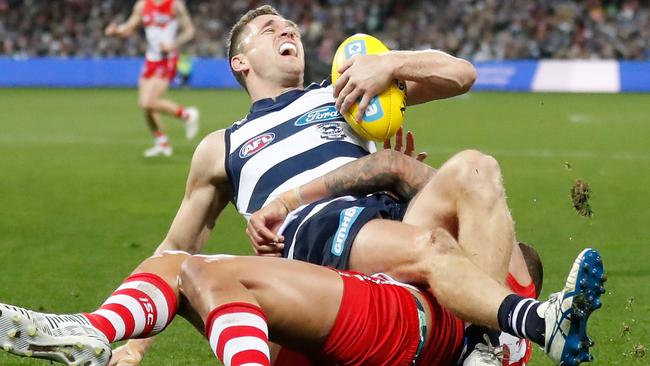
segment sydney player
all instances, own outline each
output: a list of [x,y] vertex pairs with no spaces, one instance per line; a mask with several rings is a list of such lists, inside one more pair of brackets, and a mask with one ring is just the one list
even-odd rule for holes
[[139,91],[139,106],[144,112],[146,121],[154,137],[154,146],[143,153],[147,157],[162,156],[171,156],[173,151],[172,147],[166,134],[163,129],[160,117],[160,113],[176,117],[185,123],[186,138],[191,139],[195,137],[198,132],[199,112],[197,108],[191,107],[186,108],[170,100],[163,97],[175,75],[178,58],[178,49],[192,39],[195,31],[189,15],[185,5],[181,0],[139,0],[135,3],[132,13],[126,22],[119,24],[110,23],[105,30],[105,34],[109,36],[126,37],[131,36],[140,25],[144,27],[148,46],[145,57],[145,63],[142,69],[138,85]]

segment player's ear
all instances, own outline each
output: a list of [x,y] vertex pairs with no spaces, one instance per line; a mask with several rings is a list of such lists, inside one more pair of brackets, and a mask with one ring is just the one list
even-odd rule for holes
[[243,72],[248,70],[249,68],[248,60],[244,54],[238,54],[234,56],[233,56],[230,61],[231,67],[235,72]]

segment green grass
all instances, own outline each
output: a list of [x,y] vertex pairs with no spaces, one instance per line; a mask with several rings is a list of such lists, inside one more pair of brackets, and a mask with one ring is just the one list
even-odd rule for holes
[[[71,312],[95,309],[140,260],[148,256],[163,238],[179,204],[195,142],[185,142],[181,125],[172,119],[165,120],[176,152],[172,158],[148,160],[140,155],[151,143],[136,104],[135,90],[26,90],[0,89],[0,279],[0,301],[52,312]],[[535,244],[543,257],[546,273],[544,296],[561,286],[572,259],[586,245],[601,250],[609,277],[603,308],[596,313],[589,329],[597,343],[595,365],[648,365],[650,355],[642,358],[631,355],[635,345],[650,346],[650,284],[648,210],[650,203],[650,128],[647,95],[476,94],[411,108],[407,112],[407,127],[415,132],[418,149],[430,152],[429,163],[436,166],[460,149],[475,148],[494,155],[500,162],[519,238]],[[161,336],[144,365],[209,365],[216,364],[204,338],[179,319]],[[202,134],[227,126],[248,111],[248,99],[242,91],[173,91],[170,96],[187,105],[194,104],[202,108]],[[252,253],[244,233],[244,222],[230,206],[220,219],[205,251],[244,254]],[[594,215],[591,220],[577,216],[571,205],[568,191],[578,177],[591,185]],[[42,363],[0,354],[0,365],[37,365]],[[549,365],[539,351],[535,353],[533,365]],[[621,332],[625,324],[631,331]]]

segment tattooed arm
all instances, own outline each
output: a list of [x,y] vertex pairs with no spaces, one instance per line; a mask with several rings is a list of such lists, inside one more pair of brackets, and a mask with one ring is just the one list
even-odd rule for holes
[[394,150],[384,150],[351,162],[337,169],[302,186],[297,188],[295,192],[284,192],[281,196],[289,211],[298,207],[300,198],[303,204],[310,203],[320,199],[349,195],[363,195],[380,191],[388,191],[395,194],[401,199],[409,201],[435,173],[435,170],[427,165]]
[[278,255],[282,247],[283,238],[276,234],[287,214],[303,204],[307,204],[318,200],[346,195],[363,195],[381,191],[388,191],[394,193],[402,200],[410,200],[437,171],[425,164],[398,151],[386,149],[381,151],[350,162],[323,176],[315,179],[299,187],[281,194],[262,209],[253,214],[248,222],[247,233],[258,255]]

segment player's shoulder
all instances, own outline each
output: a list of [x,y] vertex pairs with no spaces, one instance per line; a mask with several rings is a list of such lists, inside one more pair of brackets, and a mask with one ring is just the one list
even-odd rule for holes
[[225,156],[226,152],[224,135],[225,137],[225,130],[214,131],[203,138],[196,148],[192,160],[192,170],[200,173],[200,175],[205,176],[209,179],[216,177],[225,177]]
[[185,1],[181,0],[173,0],[173,7],[175,11],[186,11],[187,9],[187,7]]
[[212,132],[204,137],[201,141],[197,147],[197,151],[199,148],[204,149],[212,149],[216,148],[223,147],[225,143],[225,129],[221,129],[216,131]]
[[144,9],[146,2],[146,0],[137,0],[134,5],[134,10],[137,11],[141,11]]

